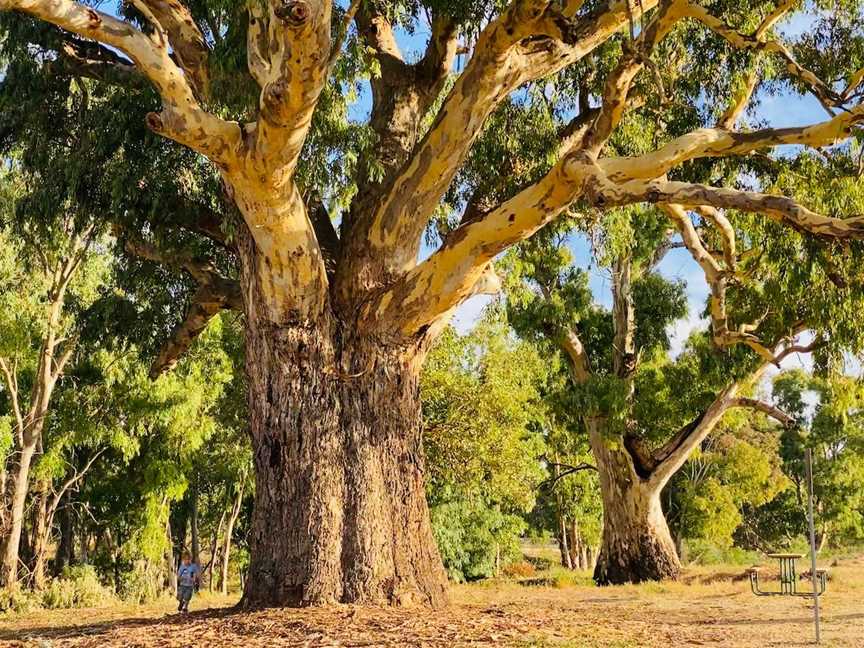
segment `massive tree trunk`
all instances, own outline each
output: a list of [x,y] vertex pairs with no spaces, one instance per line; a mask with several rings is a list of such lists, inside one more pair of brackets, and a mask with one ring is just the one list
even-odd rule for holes
[[418,377],[420,356],[415,344],[390,344],[367,337],[353,338],[354,326],[342,326],[335,317],[325,315],[316,324],[275,326],[253,312],[247,324],[247,371],[250,383],[249,410],[256,470],[255,507],[250,540],[251,562],[243,602],[245,606],[305,605],[338,602],[374,604],[443,603],[445,596],[446,578],[431,529],[425,494]]
[[600,478],[604,509],[602,542],[593,578],[600,585],[631,583],[678,578],[680,572],[680,563],[660,503],[660,487],[636,473],[631,455],[622,447],[612,447],[597,428],[591,431],[591,443]]

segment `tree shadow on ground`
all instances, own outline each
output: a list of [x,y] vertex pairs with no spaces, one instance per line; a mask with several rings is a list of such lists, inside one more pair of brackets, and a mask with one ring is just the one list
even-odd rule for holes
[[[732,618],[716,619],[701,619],[677,621],[665,621],[670,625],[686,626],[699,625],[781,625],[813,624],[813,615],[805,617],[789,617],[765,619],[756,619],[748,618],[736,619]],[[852,621],[860,619],[864,619],[864,613],[857,614],[833,615],[825,615],[821,617],[822,624],[830,624],[835,622]]]

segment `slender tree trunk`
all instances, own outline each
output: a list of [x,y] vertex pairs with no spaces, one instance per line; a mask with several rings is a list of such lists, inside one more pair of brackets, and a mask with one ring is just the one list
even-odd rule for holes
[[584,547],[579,527],[578,521],[574,519],[571,522],[569,529],[569,542],[572,569],[585,569],[584,552]]
[[828,543],[829,537],[829,533],[827,527],[823,526],[817,538],[817,544],[816,553],[819,554],[823,552]]
[[85,565],[89,563],[89,539],[90,533],[86,528],[81,530],[80,537],[80,562]]
[[[555,510],[557,521],[557,534],[562,566],[568,569],[572,569],[573,567],[568,541],[566,525],[566,521],[563,512],[562,498],[559,490],[556,494],[556,503]],[[556,454],[553,469],[553,476],[557,479],[560,473],[560,469],[558,465],[558,458]]]
[[561,557],[562,566],[568,569],[573,569],[572,557],[571,555],[566,525],[566,521],[559,511],[558,516],[558,534],[559,546]]
[[7,459],[5,457],[3,462],[0,466],[0,538],[4,538],[8,537],[9,514],[8,489],[8,485],[9,475],[6,463]]
[[191,550],[192,562],[200,566],[200,547],[199,524],[198,495],[197,483],[192,488],[190,496],[190,522],[191,544]]
[[18,571],[19,553],[25,510],[25,505],[29,487],[29,476],[31,464],[36,448],[36,437],[34,436],[32,443],[25,444],[21,451],[13,473],[12,485],[9,533],[5,544],[2,565],[0,565],[0,585],[8,587],[16,587],[18,579]]
[[677,579],[680,573],[680,563],[661,506],[660,489],[639,476],[634,469],[632,459],[623,447],[612,448],[607,443],[596,426],[590,432],[592,449],[598,468],[604,507],[602,542],[593,578],[600,585],[631,583],[669,579]]
[[49,510],[49,484],[41,480],[33,493],[34,511],[31,548],[33,553],[33,566],[32,570],[33,584],[36,589],[43,589],[46,582],[46,566],[50,528],[52,522]]
[[174,553],[170,519],[170,514],[169,518],[166,522],[166,534],[168,541],[168,545],[165,551],[165,560],[167,564],[167,577],[166,582],[167,586],[172,593],[177,591],[177,564]]
[[227,595],[228,591],[228,585],[230,558],[230,554],[233,538],[233,530],[241,509],[244,489],[242,483],[238,488],[232,506],[225,531],[221,553],[221,561],[219,587],[220,591],[223,595]]
[[224,510],[214,531],[210,548],[210,559],[207,567],[208,575],[208,589],[211,593],[214,588],[214,570],[217,560],[219,552],[219,548],[218,544],[223,525],[225,522],[226,514]]
[[60,516],[59,527],[60,525],[60,540],[58,548],[55,573],[60,574],[66,566],[71,564],[74,559],[74,531],[72,509],[72,499],[71,494],[68,490],[63,497],[63,504],[58,512]]
[[254,306],[247,323],[247,372],[250,384],[249,407],[256,471],[256,495],[250,540],[251,558],[243,601],[245,607],[321,604],[339,602],[374,604],[402,604],[415,602],[436,605],[445,602],[446,578],[431,529],[423,482],[424,458],[422,446],[418,375],[420,362],[416,347],[387,346],[369,339],[352,340],[353,326],[341,327],[327,314],[315,325],[275,327],[255,318]]

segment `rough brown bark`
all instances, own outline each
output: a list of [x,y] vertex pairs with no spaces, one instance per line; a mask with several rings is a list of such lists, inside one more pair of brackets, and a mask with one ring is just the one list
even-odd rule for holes
[[591,443],[600,478],[604,509],[603,537],[597,563],[594,572],[594,581],[601,585],[632,583],[670,579],[677,579],[680,574],[680,563],[660,504],[660,489],[642,478],[635,471],[632,460],[625,448],[611,448],[598,429],[591,431]]
[[431,530],[423,482],[424,459],[421,439],[418,376],[418,350],[413,346],[391,346],[367,339],[356,339],[332,316],[314,324],[278,326],[252,316],[247,325],[247,372],[250,380],[249,409],[256,469],[256,497],[250,541],[252,557],[242,605],[247,606],[307,605],[340,602],[372,604],[444,603],[446,579]]

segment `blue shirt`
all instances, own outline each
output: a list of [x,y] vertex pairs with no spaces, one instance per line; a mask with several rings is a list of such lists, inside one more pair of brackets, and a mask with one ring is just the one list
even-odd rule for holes
[[192,587],[195,585],[197,578],[200,573],[200,567],[195,563],[191,563],[187,565],[181,564],[178,571],[178,585],[181,587]]

